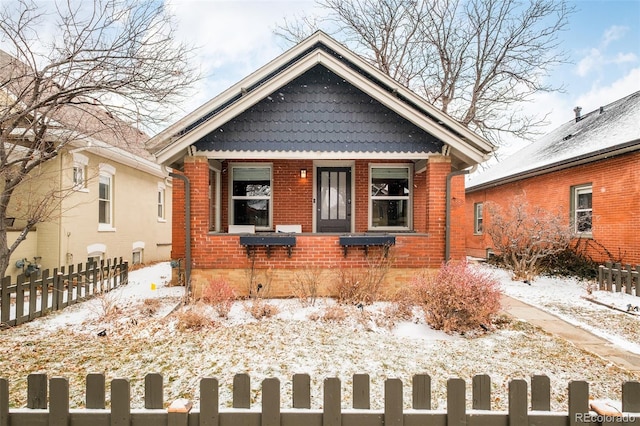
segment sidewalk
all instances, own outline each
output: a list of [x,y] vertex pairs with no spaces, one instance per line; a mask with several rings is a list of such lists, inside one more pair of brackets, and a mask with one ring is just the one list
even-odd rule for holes
[[611,343],[585,330],[568,323],[554,315],[518,300],[505,295],[503,295],[502,301],[503,311],[515,318],[520,319],[532,324],[553,335],[564,339],[574,344],[578,347],[584,350],[597,355],[607,360],[624,369],[635,372],[640,373],[640,355],[632,353],[617,347]]

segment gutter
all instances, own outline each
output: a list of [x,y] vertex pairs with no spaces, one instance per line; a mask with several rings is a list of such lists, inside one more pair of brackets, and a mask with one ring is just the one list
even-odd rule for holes
[[186,176],[172,172],[170,172],[169,176],[182,180],[185,186],[185,264],[186,262],[185,271],[185,276],[186,294],[185,303],[187,302],[190,291],[191,267],[192,262],[191,255],[191,206],[190,185],[190,181]]
[[450,259],[450,227],[451,217],[450,219],[451,211],[451,182],[453,177],[461,175],[465,175],[473,172],[477,169],[478,165],[477,164],[468,169],[451,172],[446,176],[446,190],[445,195],[446,199],[445,214],[445,262],[448,262]]

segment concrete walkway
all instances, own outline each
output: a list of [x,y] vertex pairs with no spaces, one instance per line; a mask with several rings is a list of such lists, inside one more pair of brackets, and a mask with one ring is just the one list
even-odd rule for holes
[[640,355],[629,352],[583,329],[570,324],[556,316],[540,309],[508,296],[503,295],[502,303],[503,311],[515,318],[520,319],[532,324],[553,335],[564,339],[574,344],[578,347],[609,361],[624,369],[635,372],[640,373]]

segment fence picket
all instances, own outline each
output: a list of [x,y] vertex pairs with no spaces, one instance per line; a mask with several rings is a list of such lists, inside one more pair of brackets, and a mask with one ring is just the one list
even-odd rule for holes
[[233,408],[250,408],[250,378],[248,374],[235,374],[233,381]]
[[131,423],[130,390],[130,384],[128,379],[113,379],[111,382],[111,426],[129,426]]
[[311,407],[310,388],[310,376],[307,374],[293,374],[292,392],[293,392],[292,398],[292,402],[293,408],[304,408],[308,409]]
[[262,381],[262,419],[261,426],[280,426],[281,422],[281,414],[280,409],[281,405],[280,396],[280,381],[276,378],[268,378]]
[[519,379],[509,381],[509,391],[508,410],[509,426],[525,426],[528,424],[527,401],[527,384],[525,380]]
[[385,382],[384,409],[384,426],[390,425],[403,426],[403,400],[402,381],[399,379],[387,379]]
[[472,408],[479,410],[491,410],[491,381],[490,376],[486,375],[475,375],[472,380]]
[[323,426],[340,426],[342,413],[341,406],[341,381],[337,378],[327,378],[324,380],[323,411]]
[[86,382],[86,408],[91,409],[105,409],[105,395],[106,397],[105,388],[106,381],[104,375],[99,373],[91,373],[87,375]]
[[582,417],[589,412],[589,387],[587,382],[581,381],[570,381],[568,388],[568,404],[569,426],[574,426],[582,422]]
[[17,278],[16,289],[15,293],[16,295],[15,299],[16,307],[15,311],[16,315],[15,320],[15,324],[18,325],[22,324],[24,321],[23,317],[24,309],[24,289],[23,285],[24,281],[24,275],[19,275]]
[[370,376],[367,374],[353,374],[353,409],[370,409]]
[[9,426],[9,391],[8,380],[0,378],[0,426]]
[[455,378],[450,378],[447,382],[447,426],[466,426],[466,408],[465,383],[463,379]]
[[427,374],[418,374],[413,376],[412,381],[412,407],[415,409],[431,410],[431,377]]
[[632,382],[627,382],[623,383],[622,390],[622,411],[625,412],[640,413],[640,382],[636,381]]
[[36,274],[32,273],[29,277],[29,305],[28,303],[29,308],[27,317],[29,322],[30,321],[36,318],[36,313],[37,309],[36,304],[38,299],[36,294],[38,293],[37,288]]
[[11,295],[10,291],[11,281],[11,276],[7,276],[2,279],[1,283],[0,292],[0,326],[10,326],[10,306]]
[[200,403],[199,426],[219,426],[219,389],[218,380],[214,378],[203,378],[200,382]]
[[49,423],[50,426],[67,426],[69,423],[69,386],[67,378],[55,377],[50,380],[50,400],[51,406],[50,410]]
[[27,380],[27,408],[36,409],[47,409],[47,386],[48,380],[46,374],[38,373],[33,373],[28,375]]
[[42,285],[41,300],[39,316],[43,316],[47,312],[49,311],[49,286],[51,282],[51,278],[49,276],[49,271],[45,269],[42,273]]
[[541,411],[550,411],[550,380],[548,376],[540,375],[534,375],[531,380],[531,402],[532,410]]
[[145,409],[162,409],[164,401],[163,400],[163,379],[162,375],[155,373],[150,373],[145,376]]

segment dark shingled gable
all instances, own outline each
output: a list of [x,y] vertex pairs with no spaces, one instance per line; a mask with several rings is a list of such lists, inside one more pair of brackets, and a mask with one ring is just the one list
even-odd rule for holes
[[217,129],[206,135],[194,145],[200,151],[233,151],[340,152],[383,153],[387,152],[416,153],[440,152],[443,145],[441,141],[408,121],[321,65],[313,68]]

